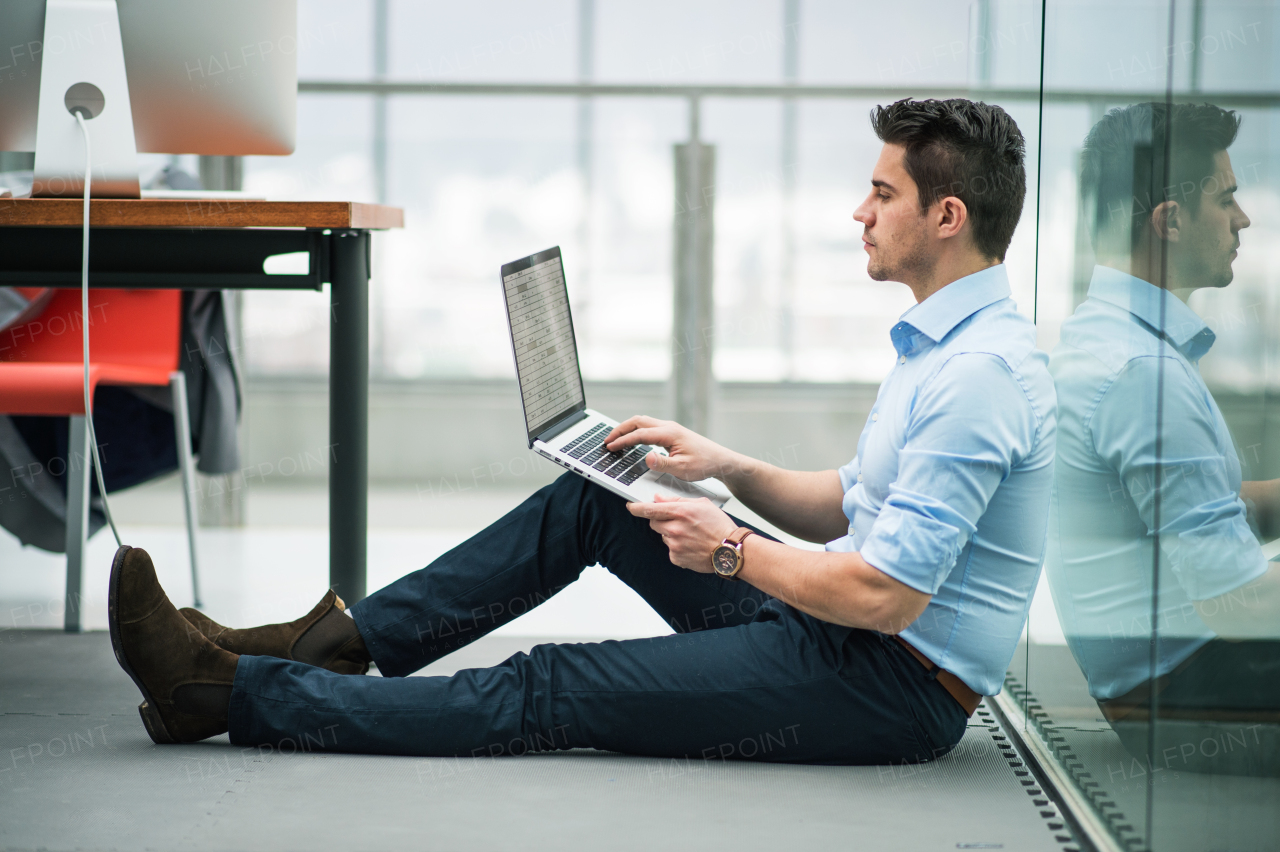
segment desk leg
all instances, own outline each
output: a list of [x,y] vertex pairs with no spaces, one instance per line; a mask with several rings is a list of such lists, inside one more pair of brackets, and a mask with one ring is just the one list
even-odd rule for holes
[[368,298],[370,234],[366,231],[335,231],[331,237],[331,269],[330,436],[329,514],[330,534],[330,585],[348,605],[366,597],[368,441]]
[[92,459],[86,415],[72,415],[69,419],[69,440],[68,463],[66,467],[66,511],[65,544],[67,570],[64,606],[64,631],[71,633],[82,630],[83,567],[87,546],[90,511],[89,505]]

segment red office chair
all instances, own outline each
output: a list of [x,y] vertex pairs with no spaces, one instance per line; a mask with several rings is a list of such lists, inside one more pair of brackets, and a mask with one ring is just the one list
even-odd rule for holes
[[[85,412],[80,289],[58,290],[43,312],[33,319],[0,332],[0,414],[70,416],[70,439],[68,456],[66,545],[67,573],[65,628],[72,632],[80,630],[83,562],[87,543],[91,458]],[[192,496],[195,480],[184,373],[178,369],[181,331],[181,291],[173,290],[89,290],[90,366],[90,393],[100,384],[169,386],[172,392],[180,470],[182,478],[193,589],[197,607],[200,603],[197,567],[196,528]],[[18,288],[24,295],[33,296],[38,290]]]

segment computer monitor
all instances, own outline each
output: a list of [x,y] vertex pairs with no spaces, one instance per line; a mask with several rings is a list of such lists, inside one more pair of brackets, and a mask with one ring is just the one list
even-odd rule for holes
[[72,110],[78,99],[94,117],[85,123],[93,135],[93,195],[138,196],[136,152],[214,155],[285,155],[294,151],[296,130],[297,48],[296,0],[0,0],[0,151],[36,152],[34,195],[78,195],[84,164],[83,141]]

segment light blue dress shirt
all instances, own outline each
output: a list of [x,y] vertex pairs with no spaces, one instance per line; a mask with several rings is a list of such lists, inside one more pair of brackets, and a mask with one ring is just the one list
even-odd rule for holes
[[[1267,567],[1240,498],[1241,466],[1225,421],[1199,372],[1198,363],[1216,338],[1200,317],[1171,293],[1123,272],[1099,265],[1094,271],[1087,299],[1064,324],[1049,363],[1058,395],[1057,455],[1053,506],[1046,565],[1055,605],[1070,647],[1096,699],[1117,698],[1152,677],[1168,673],[1213,636],[1191,602],[1219,596],[1259,577]],[[1155,630],[1152,621],[1157,539],[1160,551]],[[1153,674],[1150,660],[1152,635],[1158,635],[1157,669]]]
[[1045,542],[1053,466],[1056,398],[1045,354],[1035,349],[1035,326],[1015,309],[1004,265],[997,265],[951,283],[905,313],[890,332],[898,360],[883,384],[859,439],[857,457],[838,471],[845,494],[842,507],[850,522],[848,535],[827,544],[828,551],[857,551],[871,565],[912,588],[933,596],[926,610],[900,635],[940,667],[952,672],[981,695],[998,694],[1022,630],[1039,574]]

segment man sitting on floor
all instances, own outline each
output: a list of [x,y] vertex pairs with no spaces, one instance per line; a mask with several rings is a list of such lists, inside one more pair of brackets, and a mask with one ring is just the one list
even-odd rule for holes
[[[1129,752],[1162,768],[1277,774],[1277,758],[1264,747],[1180,750],[1183,743],[1216,743],[1215,736],[1247,737],[1251,747],[1261,742],[1259,725],[1280,723],[1280,566],[1267,560],[1250,526],[1251,512],[1262,533],[1274,536],[1280,516],[1280,480],[1245,479],[1251,458],[1238,455],[1232,432],[1199,367],[1218,337],[1188,303],[1193,292],[1230,287],[1242,231],[1252,223],[1236,199],[1237,181],[1228,151],[1238,134],[1240,116],[1215,105],[1146,103],[1112,109],[1092,127],[1082,146],[1080,185],[1097,259],[1086,299],[1064,324],[1049,363],[1060,402],[1055,488],[1046,567],[1066,641],[1103,713]],[[1152,718],[1159,719],[1161,741],[1151,753]],[[1224,724],[1224,728],[1171,726],[1171,722]]]
[[[998,107],[956,99],[899,102],[872,111],[873,128],[883,143],[867,198],[857,210],[872,279],[905,282],[918,301],[889,332],[898,357],[860,434],[857,457],[840,470],[798,473],[746,458],[674,423],[636,416],[615,428],[606,441],[614,451],[640,443],[661,445],[670,456],[649,455],[649,465],[690,481],[716,475],[746,505],[794,536],[827,544],[825,553],[791,548],[741,523],[704,499],[631,504],[573,474],[564,475],[466,543],[354,605],[348,615],[331,591],[308,616],[289,624],[231,631],[168,603],[145,551],[121,547],[113,561],[109,613],[116,657],[143,693],[142,716],[155,742],[187,742],[229,731],[233,744],[275,743],[304,736],[340,751],[431,756],[509,754],[584,747],[661,757],[738,755],[768,761],[862,765],[934,759],[955,747],[982,696],[998,693],[1036,586],[1045,538],[1055,438],[1055,392],[1031,322],[1015,310],[1003,263],[1025,196],[1024,140],[1014,121]],[[450,677],[404,677],[502,625],[572,581],[594,562],[602,564],[643,597],[678,633],[646,639],[538,646],[491,668],[464,670]],[[729,538],[739,550],[736,579],[713,574],[711,553]],[[373,661],[384,678],[358,677]]]

